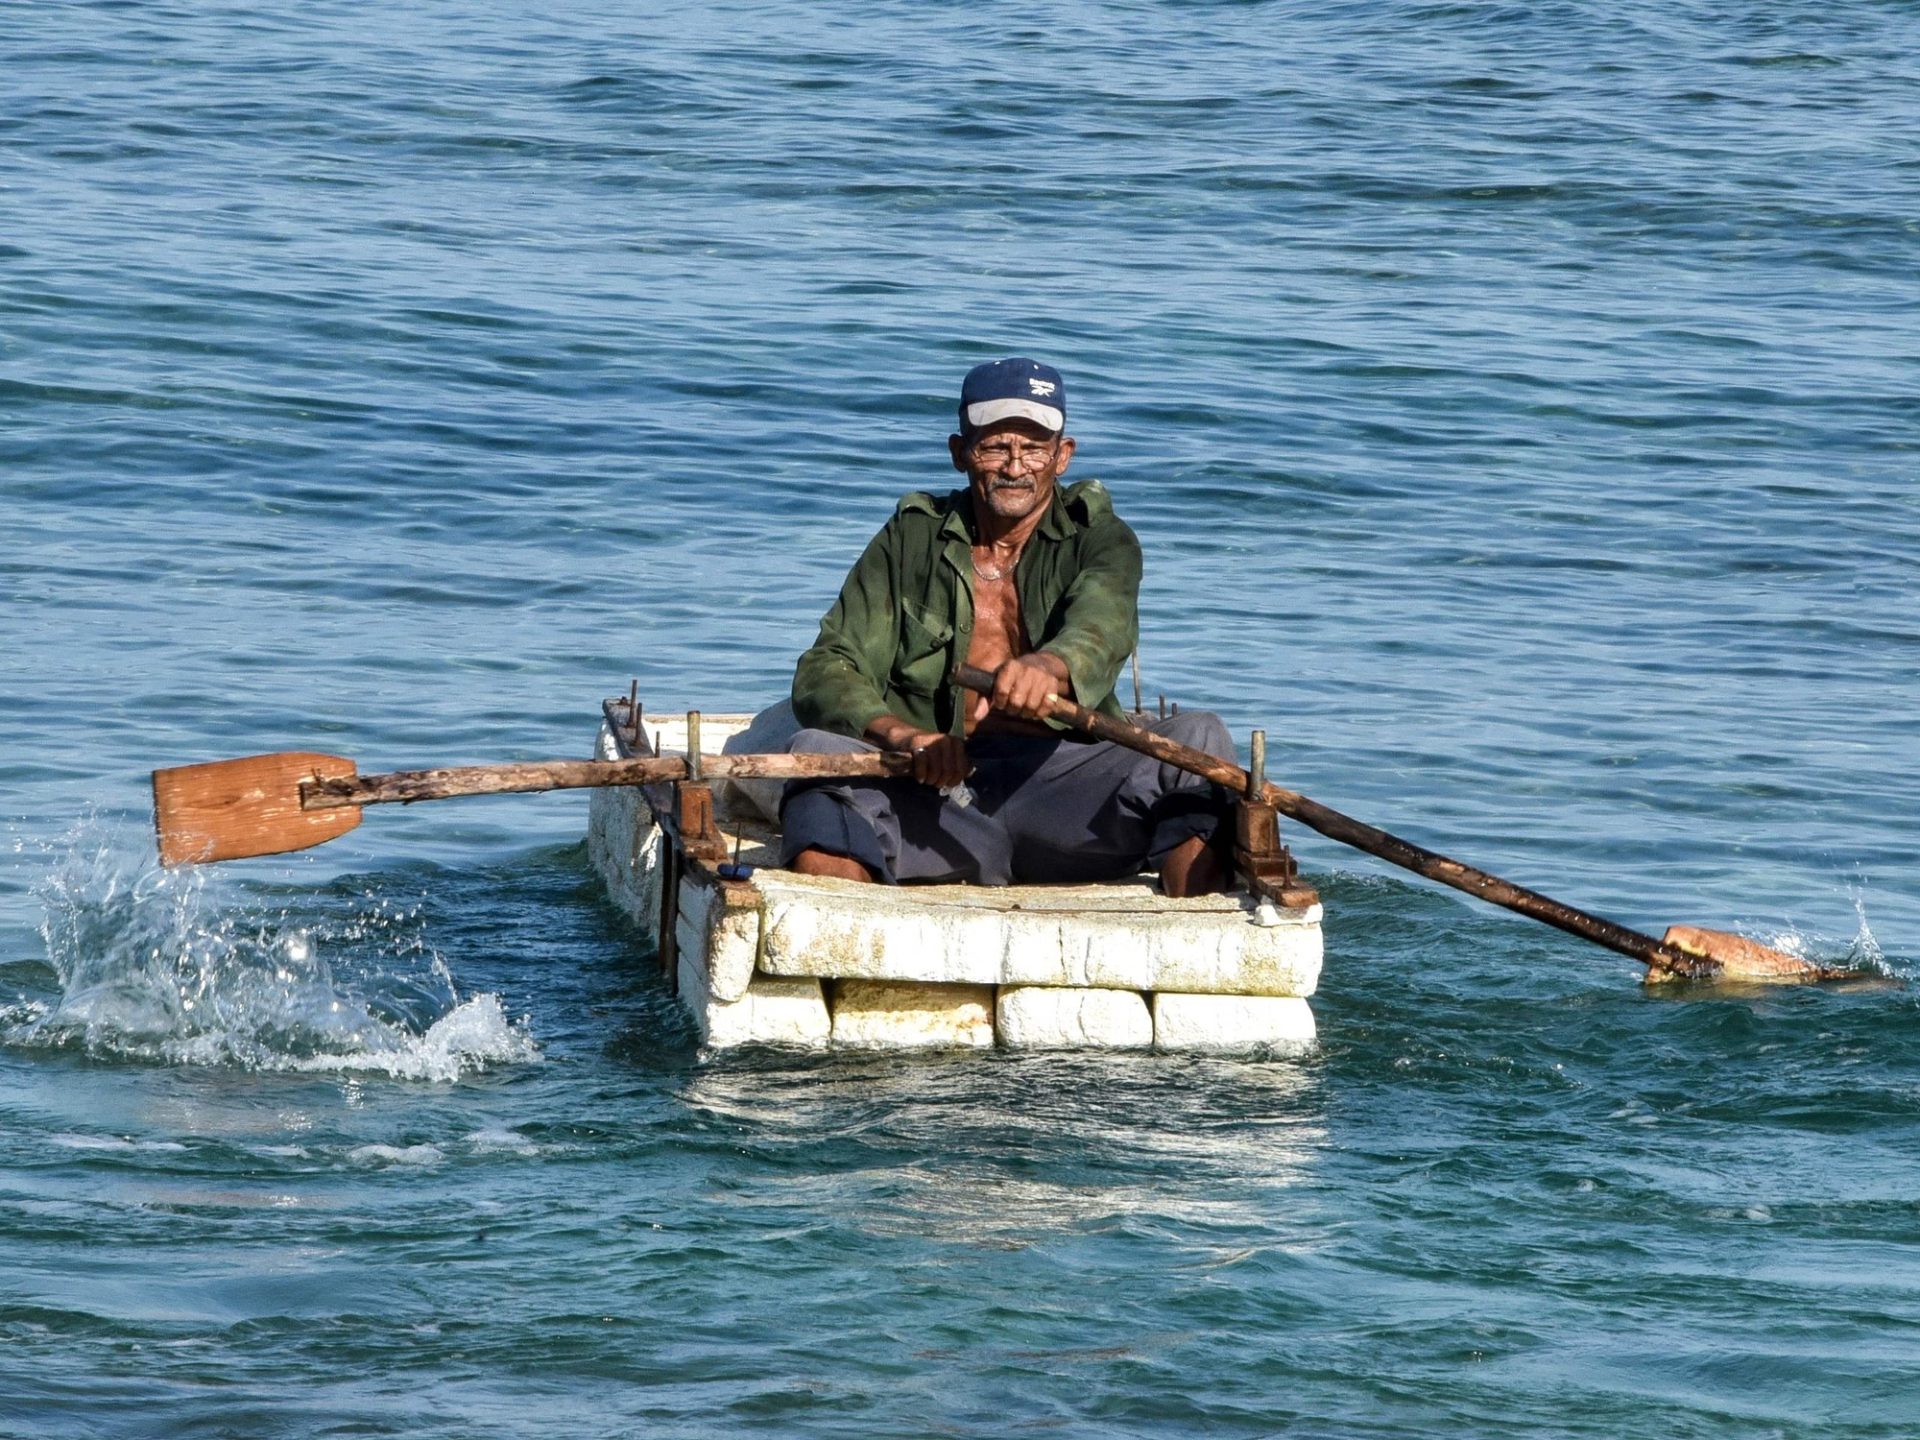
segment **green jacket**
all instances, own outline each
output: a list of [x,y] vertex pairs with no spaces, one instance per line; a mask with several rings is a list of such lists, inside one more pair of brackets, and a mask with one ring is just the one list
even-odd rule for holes
[[[948,676],[967,653],[973,628],[972,510],[968,490],[939,495],[908,493],[856,563],[822,623],[817,640],[798,662],[791,697],[801,724],[858,737],[875,718],[889,713],[923,730],[960,734],[963,712]],[[1123,713],[1113,693],[1121,668],[1137,643],[1137,598],[1143,559],[1136,535],[1112,510],[1107,490],[1098,480],[1087,480],[1056,490],[1049,512],[1024,549],[1014,571],[1023,622],[1033,644],[1065,661],[1078,703],[1118,718]]]

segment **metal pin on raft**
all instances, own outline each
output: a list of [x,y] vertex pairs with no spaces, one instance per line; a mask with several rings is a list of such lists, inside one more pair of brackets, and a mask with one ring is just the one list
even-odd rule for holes
[[735,835],[732,862],[718,866],[718,873],[722,879],[737,881],[751,880],[755,867],[741,863],[744,830],[736,830]]

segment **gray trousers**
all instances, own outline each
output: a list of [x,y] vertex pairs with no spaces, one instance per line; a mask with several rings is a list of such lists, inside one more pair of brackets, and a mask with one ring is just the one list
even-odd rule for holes
[[[1000,735],[968,741],[970,805],[908,778],[790,782],[782,804],[782,865],[809,848],[858,860],[888,883],[936,882],[989,884],[1110,881],[1157,867],[1168,852],[1194,835],[1230,837],[1231,796],[1219,786],[1116,744]],[[1218,716],[1190,710],[1147,725],[1155,732],[1218,757],[1233,759],[1232,740]],[[850,753],[875,749],[864,742],[821,730],[802,730],[788,745],[791,753]]]

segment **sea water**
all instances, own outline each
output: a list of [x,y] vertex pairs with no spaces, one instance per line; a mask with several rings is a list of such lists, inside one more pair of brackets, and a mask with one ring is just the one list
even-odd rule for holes
[[165,874],[153,865],[146,774],[156,766],[298,747],[353,756],[364,770],[586,754],[601,699],[636,678],[652,707],[751,710],[777,697],[846,567],[904,489],[953,485],[944,446],[959,376],[981,358],[1032,352],[1066,372],[1077,476],[1100,476],[1145,542],[1142,690],[1269,733],[1274,777],[1339,808],[1639,928],[1702,922],[1909,982],[1919,957],[1920,153],[1914,146],[1920,18],[1910,5],[1227,3],[524,6],[433,0],[420,5],[44,4],[0,8],[0,1436],[1205,1435],[1888,1436],[1920,1434],[1920,1011],[1911,988],[1646,991],[1637,965],[1291,831],[1329,910],[1318,1048],[1300,1058],[704,1056],[586,866],[577,793],[393,808],[310,854]]

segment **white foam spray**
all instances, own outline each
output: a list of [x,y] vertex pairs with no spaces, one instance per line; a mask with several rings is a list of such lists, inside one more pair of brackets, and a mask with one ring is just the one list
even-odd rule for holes
[[61,995],[52,1005],[22,1005],[0,1013],[0,1038],[16,1046],[75,1047],[97,1057],[273,1070],[375,1072],[400,1078],[448,1081],[490,1065],[534,1060],[539,1051],[524,1025],[510,1020],[495,994],[460,997],[444,962],[426,945],[418,916],[372,894],[350,898],[348,913],[323,913],[308,897],[275,913],[249,903],[202,867],[167,871],[136,861],[98,822],[87,822],[67,838],[60,863],[39,888],[47,959],[59,977]]

